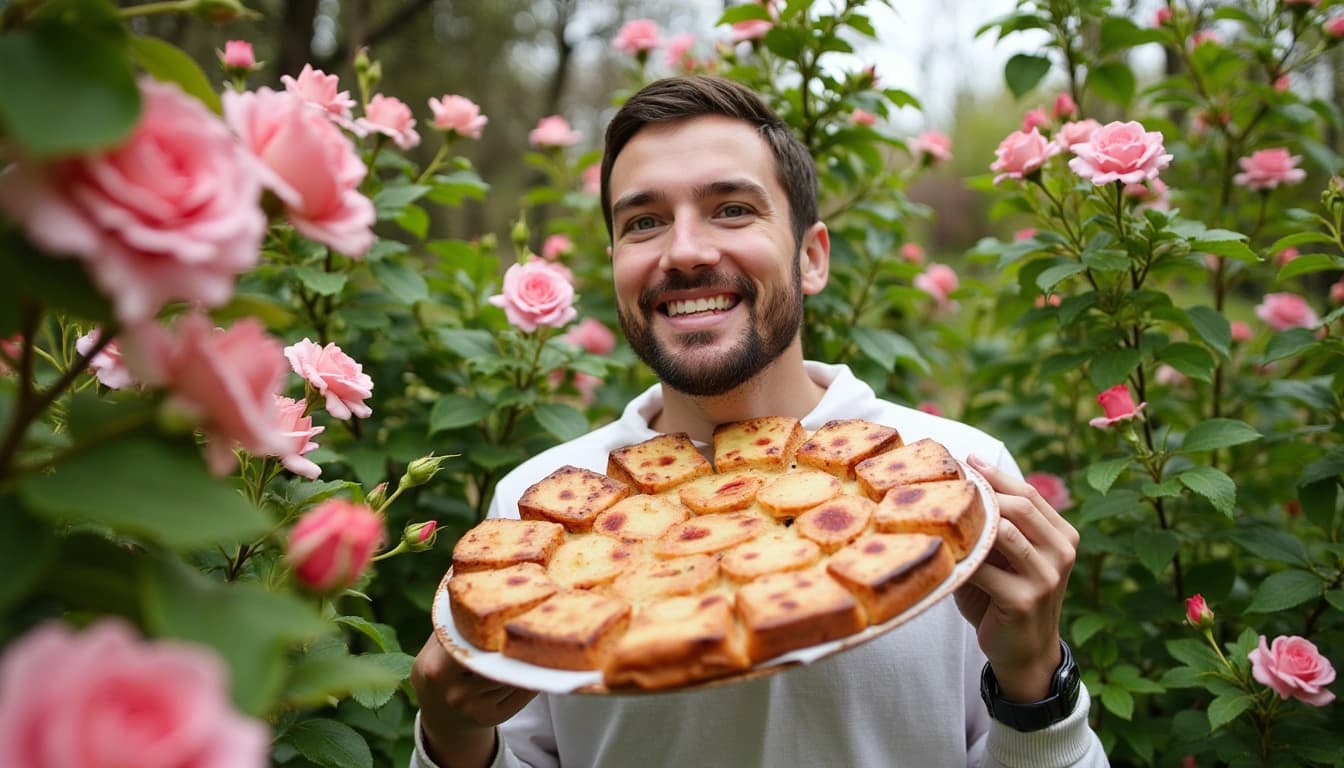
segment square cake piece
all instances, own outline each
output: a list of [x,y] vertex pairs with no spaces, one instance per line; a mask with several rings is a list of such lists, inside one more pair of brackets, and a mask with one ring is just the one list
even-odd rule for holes
[[863,537],[835,553],[827,564],[827,571],[857,598],[864,607],[869,624],[879,624],[898,615],[928,594],[954,570],[955,561],[940,537],[924,534],[878,534]]
[[736,473],[732,475],[708,475],[697,478],[682,485],[677,491],[681,502],[696,515],[717,514],[745,509],[755,502],[757,494],[763,483],[762,477],[747,473]]
[[595,670],[604,667],[629,622],[631,607],[625,600],[603,594],[567,589],[555,594],[545,601],[507,622],[504,628],[503,655],[547,667],[572,670]]
[[867,531],[876,505],[864,498],[855,496],[841,496],[813,507],[796,518],[794,526],[799,535],[816,543],[827,553],[834,552]]
[[686,433],[661,434],[638,444],[610,451],[606,474],[646,494],[657,494],[700,476],[711,474],[713,469],[710,463],[699,451]]
[[687,510],[668,497],[639,494],[624,499],[600,514],[594,522],[593,531],[628,542],[635,542],[658,538],[672,526],[689,518]]
[[454,574],[448,583],[452,614],[455,624],[465,639],[480,648],[492,651],[500,650],[504,642],[504,627],[506,622],[538,605],[557,591],[558,587],[547,575],[541,566],[534,563],[525,563],[493,570]]
[[642,606],[632,620],[628,630],[619,642],[604,672],[605,685],[613,688],[633,684],[645,689],[670,688],[743,670],[750,666],[742,631],[734,617],[731,598],[721,593],[699,596],[677,597]]
[[807,437],[799,419],[788,417],[759,417],[717,426],[713,432],[714,466],[718,473],[744,468],[781,472],[787,470],[792,463],[797,450]]
[[986,514],[980,494],[974,483],[966,480],[950,480],[895,487],[889,490],[878,505],[873,519],[877,531],[887,533],[926,533],[940,536],[951,549],[954,557],[959,561],[968,554],[978,539],[985,522]]
[[453,567],[455,574],[509,566],[527,562],[546,565],[557,548],[564,542],[565,528],[556,522],[497,518],[485,520],[465,533],[453,547]]
[[889,489],[897,486],[928,482],[957,479],[962,477],[960,465],[943,445],[930,439],[924,439],[887,451],[864,461],[854,469],[862,492],[872,500],[879,501]]
[[758,492],[756,498],[757,503],[775,519],[793,518],[810,508],[840,495],[844,488],[839,478],[822,471],[801,468],[792,470],[769,480]]
[[553,472],[527,489],[518,502],[519,516],[525,520],[546,520],[559,523],[571,532],[584,532],[590,530],[595,519],[599,514],[630,494],[630,487],[603,475],[589,470],[567,465]]
[[853,479],[855,465],[883,451],[902,445],[901,435],[893,428],[860,419],[831,420],[814,432],[811,436],[797,451],[796,458],[798,464],[817,468],[842,479]]
[[791,651],[853,634],[863,629],[866,623],[862,609],[855,598],[822,570],[780,573],[764,576],[740,588],[736,596],[736,609],[746,629],[748,655],[754,663]]

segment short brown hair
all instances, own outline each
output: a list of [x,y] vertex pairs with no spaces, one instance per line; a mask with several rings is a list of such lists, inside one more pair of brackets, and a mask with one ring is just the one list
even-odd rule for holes
[[721,116],[745,121],[756,128],[774,156],[778,180],[788,196],[791,224],[795,245],[801,244],[805,232],[818,218],[818,185],[815,164],[811,154],[784,122],[756,93],[739,83],[722,77],[695,75],[664,78],[649,84],[629,98],[609,123],[606,131],[604,154],[601,166],[601,201],[605,223],[611,237],[613,228],[609,182],[614,161],[626,144],[641,130],[651,124],[661,124],[704,116]]

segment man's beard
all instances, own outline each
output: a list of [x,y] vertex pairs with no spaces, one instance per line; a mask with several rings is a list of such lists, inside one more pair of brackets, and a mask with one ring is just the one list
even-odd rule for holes
[[[692,396],[715,396],[729,392],[757,375],[784,352],[799,333],[803,317],[803,303],[800,267],[795,259],[791,289],[765,306],[757,303],[757,289],[747,278],[739,276],[731,279],[715,273],[688,275],[672,272],[662,284],[641,292],[636,310],[643,319],[643,323],[622,307],[618,312],[623,331],[633,350],[667,387]],[[698,360],[687,360],[668,349],[653,335],[652,320],[655,312],[654,297],[671,290],[693,290],[708,288],[734,292],[748,308],[748,330],[738,342],[712,365]],[[679,335],[679,340],[691,349],[710,343],[718,336],[717,332],[702,331]]]

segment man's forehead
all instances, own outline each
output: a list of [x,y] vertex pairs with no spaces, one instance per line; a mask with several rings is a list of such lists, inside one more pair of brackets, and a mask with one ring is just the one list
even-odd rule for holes
[[746,121],[720,116],[702,116],[668,123],[648,125],[628,141],[614,161],[610,181],[612,198],[652,182],[661,185],[673,182],[695,187],[731,179],[750,180],[770,189],[775,183],[774,159],[767,144],[755,127]]

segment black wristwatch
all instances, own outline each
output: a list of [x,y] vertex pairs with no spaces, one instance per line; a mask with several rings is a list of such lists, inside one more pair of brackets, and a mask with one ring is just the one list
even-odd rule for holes
[[1032,703],[1019,703],[1005,700],[989,663],[984,664],[981,677],[981,696],[992,718],[1018,731],[1027,732],[1040,730],[1063,720],[1075,709],[1080,690],[1080,677],[1078,668],[1069,646],[1061,639],[1061,661],[1052,678],[1048,695],[1042,700]]

